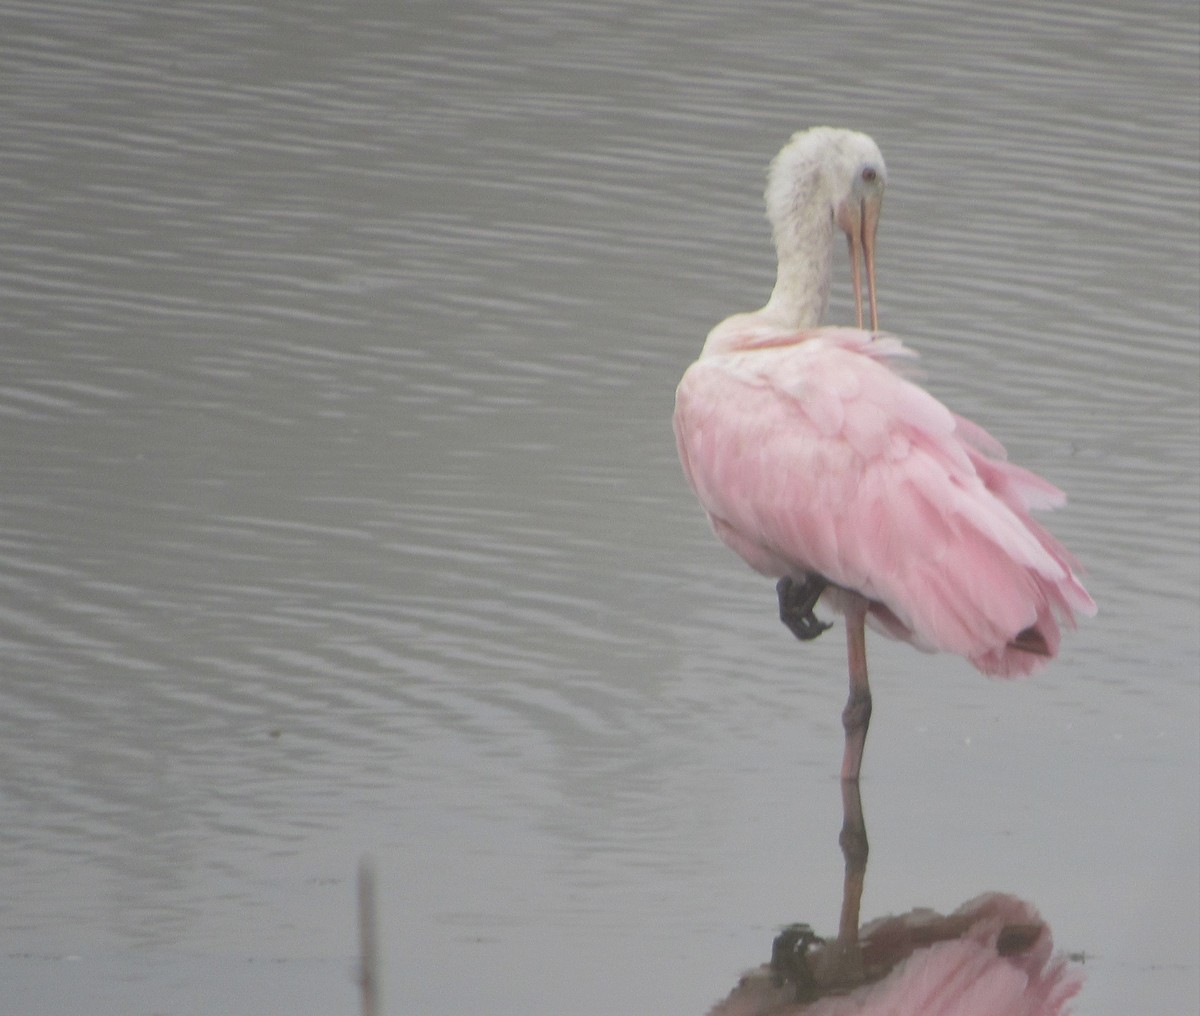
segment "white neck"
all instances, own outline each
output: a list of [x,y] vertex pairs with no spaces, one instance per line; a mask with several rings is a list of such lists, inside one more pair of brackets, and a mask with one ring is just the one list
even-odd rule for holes
[[785,328],[803,329],[816,327],[823,322],[828,307],[831,277],[832,246],[813,251],[803,258],[780,259],[775,287],[764,310]]
[[774,209],[773,231],[778,260],[777,281],[765,309],[786,327],[798,329],[816,327],[823,323],[827,309],[831,284],[834,240],[834,223],[823,194],[811,193],[803,206],[788,208],[783,215]]

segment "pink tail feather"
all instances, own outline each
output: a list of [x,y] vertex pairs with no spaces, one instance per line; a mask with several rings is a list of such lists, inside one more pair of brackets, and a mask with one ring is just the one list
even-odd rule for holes
[[1012,643],[971,657],[971,662],[985,674],[1004,677],[1026,676],[1057,654],[1061,638],[1061,624],[1074,630],[1076,613],[1093,617],[1097,606],[1075,575],[1081,569],[1077,561],[1064,546],[1031,516],[1030,510],[1056,508],[1066,503],[1065,494],[1043,478],[1006,460],[1003,447],[982,428],[964,418],[955,416],[957,428],[974,468],[988,490],[1009,508],[1061,568],[1061,577],[1051,578],[1038,572],[1031,572],[1041,606],[1033,628],[1044,642],[1045,653],[1033,652]]

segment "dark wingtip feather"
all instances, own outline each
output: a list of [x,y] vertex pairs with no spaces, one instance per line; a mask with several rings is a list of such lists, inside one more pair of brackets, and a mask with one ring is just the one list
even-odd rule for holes
[[1010,647],[1036,655],[1048,657],[1052,655],[1050,648],[1041,632],[1035,627],[1031,626],[1021,631],[1008,643]]

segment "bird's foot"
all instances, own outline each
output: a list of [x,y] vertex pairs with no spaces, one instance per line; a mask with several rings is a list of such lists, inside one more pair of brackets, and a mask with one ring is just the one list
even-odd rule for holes
[[782,930],[773,943],[770,966],[780,988],[785,983],[793,984],[795,991],[795,1001],[811,1001],[819,997],[818,984],[809,961],[808,952],[811,947],[824,944],[824,940],[815,934],[808,924],[792,924]]
[[781,620],[798,639],[804,641],[812,640],[831,627],[830,623],[820,621],[813,612],[816,602],[829,583],[823,576],[810,572],[801,583],[788,576],[781,578],[777,584],[777,590]]

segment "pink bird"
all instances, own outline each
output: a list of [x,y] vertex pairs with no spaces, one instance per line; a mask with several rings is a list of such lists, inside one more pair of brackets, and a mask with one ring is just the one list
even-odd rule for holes
[[[795,135],[772,162],[765,196],[778,258],[776,285],[765,308],[729,317],[710,331],[699,359],[686,371],[677,390],[674,427],[682,467],[717,536],[758,572],[776,579],[781,619],[799,639],[812,639],[829,627],[812,613],[818,598],[846,616],[850,679],[842,779],[858,779],[871,708],[864,624],[925,650],[957,652],[988,676],[1026,675],[1059,650],[1061,623],[1074,627],[1075,613],[1093,615],[1096,606],[1076,576],[1073,557],[1029,513],[1065,504],[1064,493],[1036,475],[1006,461],[1003,447],[978,425],[958,416],[905,377],[899,368],[916,355],[894,338],[878,332],[874,271],[874,245],[886,178],[885,161],[873,140],[860,133],[821,126]],[[858,327],[817,327],[827,310],[836,228],[848,235]],[[865,268],[872,331],[863,330],[862,262]]]
[[822,969],[829,961],[838,962],[837,943],[826,943],[809,934],[806,942],[803,926],[786,931],[776,939],[773,961],[747,973],[727,998],[711,1009],[708,1016],[1064,1016],[1083,983],[1080,971],[1054,950],[1051,930],[1032,906],[1016,897],[992,892],[967,903],[946,918],[924,909],[874,921],[861,929],[860,948],[853,956],[854,975],[822,987]]

